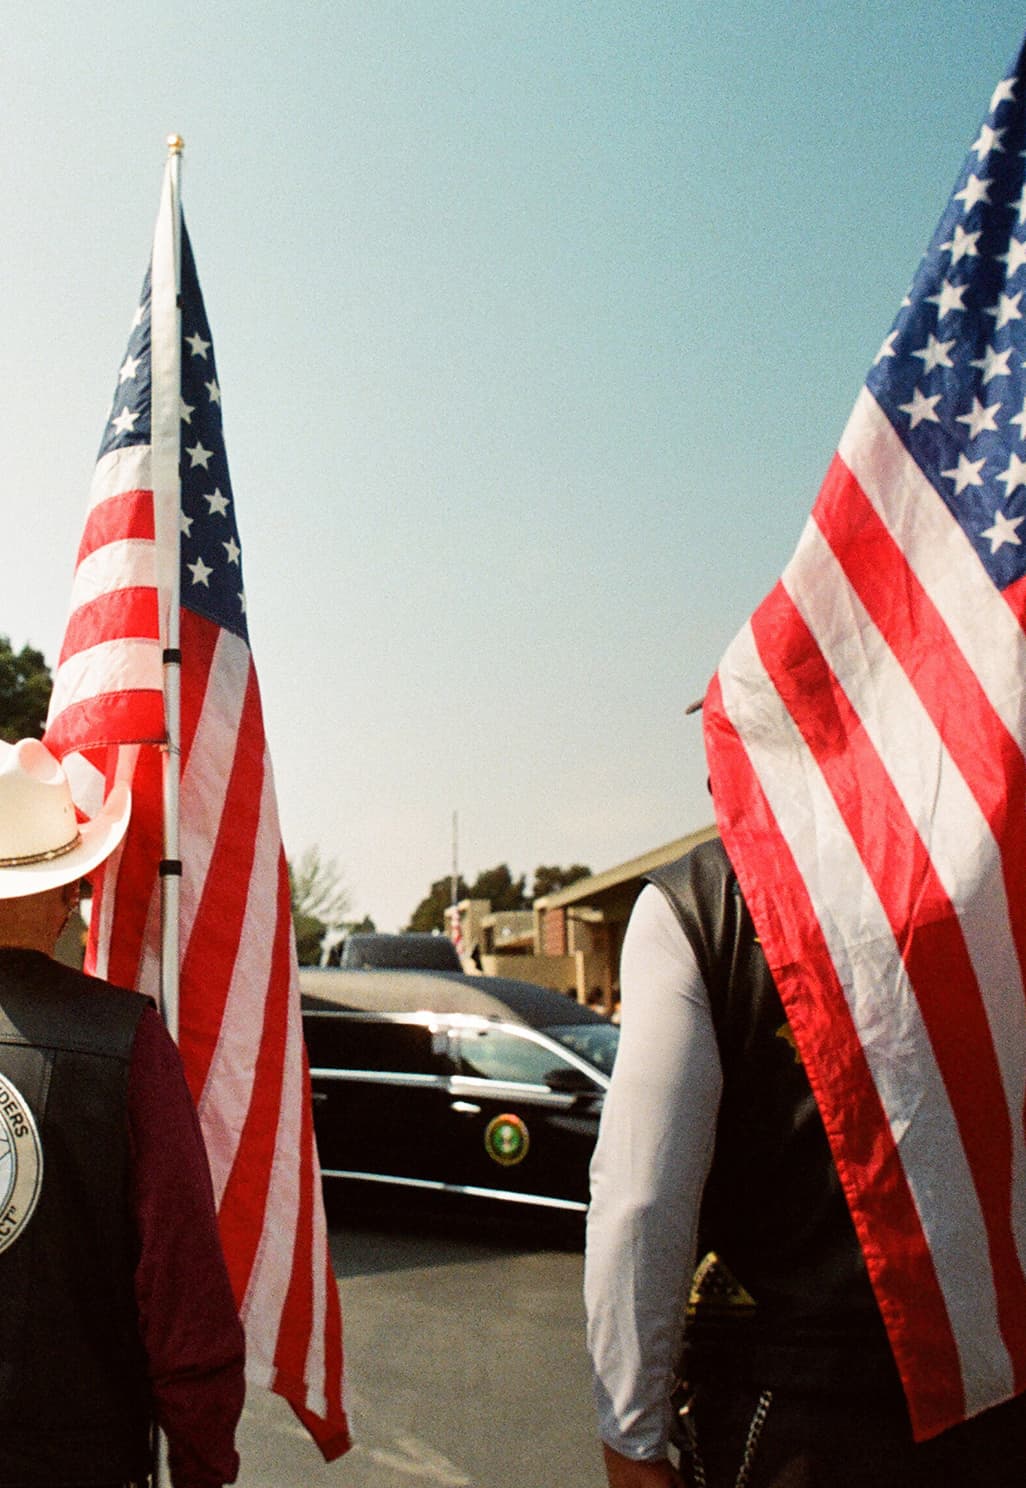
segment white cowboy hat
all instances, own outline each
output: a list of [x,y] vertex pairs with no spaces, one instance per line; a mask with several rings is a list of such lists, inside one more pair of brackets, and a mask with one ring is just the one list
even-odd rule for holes
[[92,821],[78,823],[67,778],[61,765],[39,739],[23,739],[14,745],[0,740],[0,899],[29,896],[77,880],[95,868],[118,846],[127,828],[131,805],[130,793],[125,785],[116,785]]

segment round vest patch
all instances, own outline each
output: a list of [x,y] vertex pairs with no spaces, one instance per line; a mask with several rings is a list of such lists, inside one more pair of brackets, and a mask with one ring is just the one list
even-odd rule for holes
[[506,1113],[497,1116],[488,1124],[483,1141],[490,1158],[502,1166],[513,1166],[522,1161],[527,1153],[530,1142],[528,1127],[518,1115]]
[[41,1189],[43,1165],[42,1149],[34,1117],[25,1099],[10,1081],[0,1074],[0,1253],[13,1243],[31,1219]]

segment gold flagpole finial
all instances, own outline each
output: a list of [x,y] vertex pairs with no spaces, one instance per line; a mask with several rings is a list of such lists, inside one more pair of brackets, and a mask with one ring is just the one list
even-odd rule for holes
[[180,155],[184,150],[185,144],[184,140],[180,135],[174,134],[169,134],[166,141],[169,153],[173,155]]

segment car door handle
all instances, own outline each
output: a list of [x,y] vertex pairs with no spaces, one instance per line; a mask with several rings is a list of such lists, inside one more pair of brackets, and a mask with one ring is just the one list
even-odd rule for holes
[[461,1100],[456,1100],[451,1103],[451,1109],[454,1113],[469,1116],[481,1114],[481,1108],[478,1104]]

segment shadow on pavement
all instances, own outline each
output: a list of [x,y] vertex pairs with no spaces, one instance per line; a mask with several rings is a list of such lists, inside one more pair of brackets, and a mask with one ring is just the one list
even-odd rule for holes
[[583,1248],[584,1228],[583,1217],[534,1211],[482,1201],[478,1204],[463,1198],[375,1190],[368,1194],[361,1185],[329,1184],[325,1186],[325,1202],[334,1270],[340,1279],[442,1265],[451,1266],[543,1251],[580,1252]]

